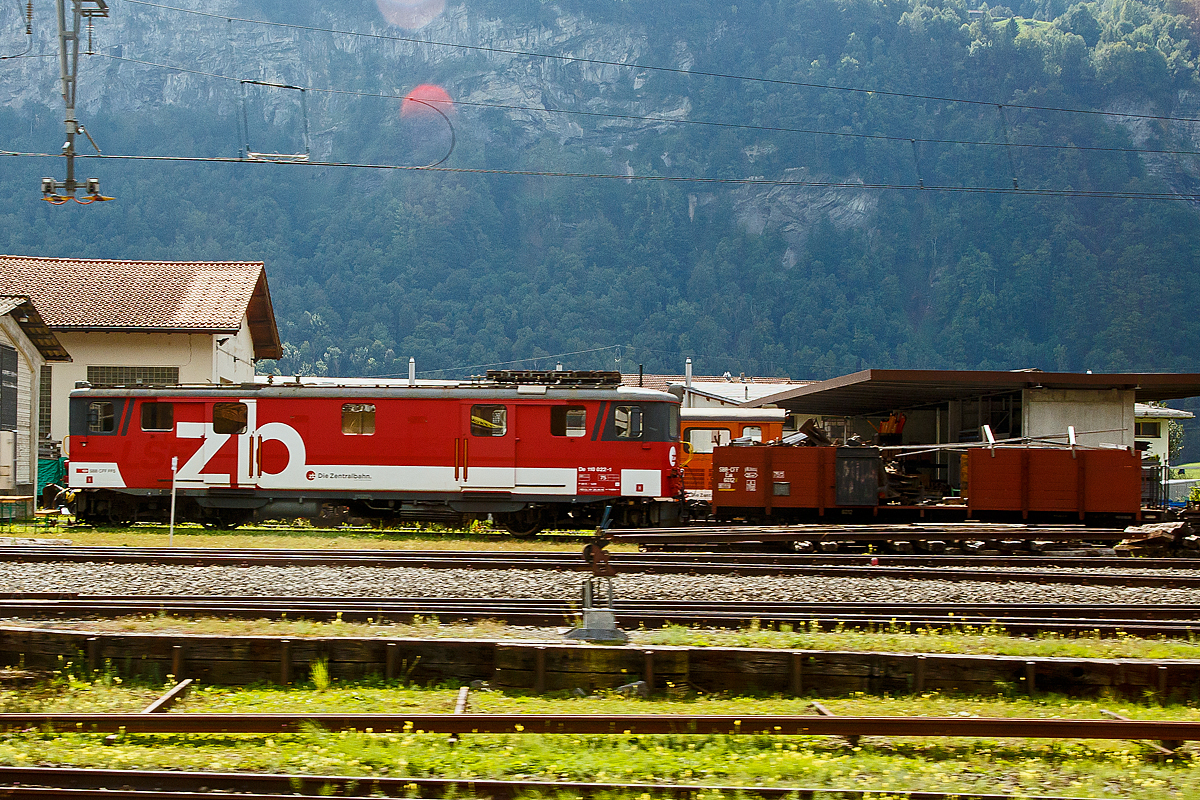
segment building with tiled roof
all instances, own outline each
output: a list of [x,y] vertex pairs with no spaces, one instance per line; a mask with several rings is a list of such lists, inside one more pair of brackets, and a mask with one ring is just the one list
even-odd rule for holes
[[107,384],[234,383],[253,381],[255,360],[280,357],[282,353],[263,262],[169,262],[47,258],[0,255],[0,293],[28,296],[73,361],[44,367],[41,381],[51,389],[42,393],[42,417],[49,420],[49,437],[61,441],[68,431],[67,396],[77,381]]
[[[70,357],[28,297],[17,295],[0,295],[0,495],[13,496],[31,497],[34,493],[38,475],[39,405],[42,369],[49,362],[67,362]],[[9,508],[5,515],[12,515],[13,509]],[[32,506],[26,503],[26,512]]]

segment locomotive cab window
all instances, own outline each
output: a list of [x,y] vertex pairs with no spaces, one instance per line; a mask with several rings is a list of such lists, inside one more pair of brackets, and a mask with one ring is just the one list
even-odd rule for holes
[[750,439],[751,441],[760,442],[762,441],[762,430],[761,426],[753,426],[747,425],[742,427],[742,437]]
[[348,435],[373,435],[375,431],[375,418],[376,408],[374,404],[362,403],[348,403],[342,405],[342,433]]
[[690,429],[688,433],[688,442],[693,453],[705,454],[713,452],[714,447],[727,445],[731,439],[730,431],[726,429]]
[[642,408],[638,406],[617,406],[614,411],[615,430],[618,438],[642,439],[643,429]]
[[173,429],[173,404],[161,402],[144,402],[141,407],[141,430],[146,431],[169,431]]
[[94,401],[88,405],[88,431],[92,433],[106,433],[115,431],[115,424],[114,403],[107,401]]
[[246,433],[248,414],[246,403],[215,403],[213,407],[213,429],[216,434],[239,434]]
[[471,410],[471,435],[476,436],[504,436],[507,430],[507,411],[505,405],[472,405]]
[[586,411],[585,407],[561,406],[551,408],[551,432],[553,436],[581,437],[587,435],[586,418]]

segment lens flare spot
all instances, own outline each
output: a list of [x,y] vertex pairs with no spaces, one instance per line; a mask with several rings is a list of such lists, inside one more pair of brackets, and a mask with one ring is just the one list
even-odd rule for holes
[[454,114],[454,107],[448,93],[440,86],[429,84],[423,84],[414,88],[403,100],[400,113],[403,118],[438,117],[436,109],[447,115]]
[[390,24],[410,30],[418,29],[430,23],[442,13],[445,7],[445,0],[376,0],[378,9],[382,15]]

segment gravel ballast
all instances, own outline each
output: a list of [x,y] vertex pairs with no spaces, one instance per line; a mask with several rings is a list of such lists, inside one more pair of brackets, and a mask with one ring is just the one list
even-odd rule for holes
[[[578,599],[582,573],[550,570],[474,570],[364,567],[192,566],[82,563],[6,563],[0,575],[0,593],[69,592],[91,595],[206,595],[211,596],[496,597]],[[1081,585],[903,579],[880,577],[665,575],[629,573],[613,579],[617,597],[641,600],[724,600],[818,602],[898,602],[1164,604],[1200,604],[1200,589],[1182,589],[1086,585],[1086,575],[1081,575]]]

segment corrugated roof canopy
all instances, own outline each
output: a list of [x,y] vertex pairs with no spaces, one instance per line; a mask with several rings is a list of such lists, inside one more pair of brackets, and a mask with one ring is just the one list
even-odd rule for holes
[[68,362],[72,360],[70,356],[54,334],[48,327],[39,313],[27,297],[21,296],[0,295],[0,314],[12,314],[15,320],[31,343],[36,347],[44,359],[49,362]]
[[1200,374],[1129,373],[1123,374],[1052,373],[1032,371],[865,370],[861,372],[786,390],[742,405],[750,407],[776,405],[800,413],[853,416],[886,413],[894,409],[906,409],[1033,388],[1058,389],[1134,389],[1136,400],[1141,402],[1177,399],[1200,395]]
[[237,333],[244,315],[248,317],[256,358],[279,358],[282,353],[262,262],[173,262],[97,260],[0,256],[0,293],[31,297],[51,329],[66,331],[107,331]]

